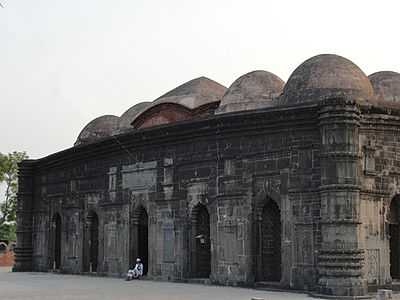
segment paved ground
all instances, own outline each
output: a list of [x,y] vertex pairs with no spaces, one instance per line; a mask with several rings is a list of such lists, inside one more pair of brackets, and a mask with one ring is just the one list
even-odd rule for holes
[[211,286],[152,281],[143,280],[127,282],[121,279],[101,277],[95,277],[72,275],[63,275],[47,273],[11,273],[8,268],[0,268],[0,300],[7,300],[112,300],[184,300],[249,300],[253,297],[262,298],[266,300],[291,299],[296,300],[311,299],[304,294],[300,294],[281,292],[267,292],[251,289],[229,287]]

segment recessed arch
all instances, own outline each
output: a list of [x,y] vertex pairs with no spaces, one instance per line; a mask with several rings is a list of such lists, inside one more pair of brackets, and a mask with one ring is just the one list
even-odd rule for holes
[[148,272],[149,266],[149,249],[148,245],[149,235],[149,219],[147,211],[145,207],[141,205],[136,206],[134,210],[131,218],[130,229],[130,253],[129,257],[131,267],[135,265],[136,258],[140,258],[143,264],[143,273],[145,276]]
[[84,254],[83,259],[84,257],[83,270],[85,272],[97,272],[98,268],[98,263],[99,255],[98,257],[99,249],[99,219],[98,215],[95,211],[91,210],[87,214],[85,222],[84,247]]
[[400,279],[400,229],[400,195],[395,195],[392,199],[390,203],[388,215],[387,220],[389,227],[389,236],[390,258],[390,274],[393,279]]
[[62,221],[61,216],[59,213],[55,213],[52,218],[51,226],[52,230],[51,237],[52,235],[51,256],[52,258],[50,263],[51,263],[53,269],[59,270],[61,268],[62,256],[61,252],[62,250]]
[[255,212],[254,235],[255,239],[254,243],[255,247],[255,259],[254,263],[255,269],[255,277],[256,281],[264,281],[279,282],[281,279],[282,270],[281,251],[282,235],[281,212],[280,207],[277,202],[266,196],[262,206],[261,203],[257,203]]
[[259,220],[261,216],[265,205],[269,202],[272,201],[278,206],[279,210],[281,210],[281,201],[279,192],[274,190],[269,190],[271,191],[265,192],[265,191],[257,193],[254,198],[255,199],[254,204],[254,208],[255,218]]
[[192,277],[199,278],[209,278],[211,271],[211,250],[210,227],[210,216],[207,208],[203,203],[199,203],[193,207],[191,214],[191,273]]

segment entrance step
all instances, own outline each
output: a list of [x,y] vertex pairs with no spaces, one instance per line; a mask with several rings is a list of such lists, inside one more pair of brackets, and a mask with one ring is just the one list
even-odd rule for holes
[[280,282],[276,281],[260,281],[254,283],[254,288],[256,289],[268,291],[290,292],[293,293],[299,293],[303,294],[307,292],[303,290],[301,290],[293,289],[283,285]]
[[274,282],[272,281],[258,281],[260,282],[255,282],[255,287],[260,289],[277,290],[283,290],[283,288],[280,283],[279,281]]
[[189,283],[194,283],[198,284],[211,285],[211,280],[208,278],[191,278],[186,281]]
[[87,276],[93,276],[95,277],[100,275],[100,273],[94,272],[82,272],[79,274]]

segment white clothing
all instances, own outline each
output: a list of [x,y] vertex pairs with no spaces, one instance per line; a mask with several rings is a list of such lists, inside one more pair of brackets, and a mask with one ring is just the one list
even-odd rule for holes
[[138,264],[137,262],[133,271],[134,273],[134,277],[136,278],[140,276],[143,276],[143,264],[139,262]]

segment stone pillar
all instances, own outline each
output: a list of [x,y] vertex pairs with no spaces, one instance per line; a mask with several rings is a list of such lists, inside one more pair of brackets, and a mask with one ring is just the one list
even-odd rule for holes
[[321,210],[321,232],[322,240],[318,258],[318,289],[321,294],[337,296],[338,298],[348,296],[361,296],[367,294],[367,285],[362,272],[364,257],[363,242],[360,233],[361,226],[360,217],[360,184],[359,180],[361,161],[359,150],[359,132],[360,112],[354,101],[343,99],[333,99],[322,102],[319,112],[319,123],[321,135],[321,183],[320,188]]
[[33,193],[33,170],[34,160],[24,160],[19,164],[18,183],[17,203],[16,212],[17,223],[16,226],[17,244],[15,250],[15,263],[13,269],[14,272],[32,271],[32,215]]

